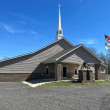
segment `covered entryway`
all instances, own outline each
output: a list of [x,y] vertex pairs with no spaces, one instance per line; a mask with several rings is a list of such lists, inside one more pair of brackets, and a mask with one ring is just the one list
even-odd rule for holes
[[70,79],[78,79],[78,72],[76,75],[75,71],[76,67],[78,69],[80,69],[81,65],[82,64],[75,63],[77,64],[71,63],[66,63],[62,62],[64,63],[60,62],[62,63],[57,63],[56,66],[56,75],[57,73],[56,78],[57,80]]
[[[57,54],[48,59],[42,62],[45,64],[52,64],[52,63],[55,64],[54,68],[56,68],[51,71],[54,72],[55,78],[55,80],[70,79],[78,79],[78,70],[80,70],[83,63],[85,62],[89,64],[90,64],[90,68],[93,72],[93,75],[94,79],[103,79],[105,78],[100,78],[106,74],[102,75],[101,73],[100,66],[96,66],[99,65],[100,65],[101,61],[100,59],[99,59],[91,53],[82,45],[79,46],[68,50],[63,50]],[[87,77],[88,81],[90,79],[89,76],[90,76],[88,72]],[[49,65],[51,66],[53,65]],[[54,70],[56,71],[53,71]]]

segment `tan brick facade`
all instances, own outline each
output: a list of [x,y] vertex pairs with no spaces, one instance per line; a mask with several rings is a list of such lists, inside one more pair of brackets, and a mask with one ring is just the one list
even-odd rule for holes
[[74,68],[77,67],[75,68],[80,69],[80,65],[79,64],[75,64],[69,63],[71,64],[67,63],[62,63],[62,66],[66,66],[67,68],[67,78],[78,78],[78,75],[75,75],[74,72]]
[[57,70],[56,68],[57,76],[57,80],[62,80],[62,65],[63,64],[59,63],[57,65],[56,63]]
[[105,73],[101,73],[101,65],[99,64],[95,64],[95,80],[102,80],[106,79],[106,74]]

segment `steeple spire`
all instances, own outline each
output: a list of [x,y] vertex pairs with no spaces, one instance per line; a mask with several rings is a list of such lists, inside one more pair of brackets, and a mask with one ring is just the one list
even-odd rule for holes
[[58,40],[64,37],[63,35],[63,31],[61,27],[61,16],[60,7],[61,5],[59,3],[59,14],[58,23],[58,27],[56,36],[56,40]]
[[61,29],[61,19],[60,8],[61,5],[59,3],[59,14],[58,25],[58,29]]

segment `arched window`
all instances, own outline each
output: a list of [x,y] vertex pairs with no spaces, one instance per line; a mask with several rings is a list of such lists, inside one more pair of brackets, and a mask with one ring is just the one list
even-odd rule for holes
[[49,76],[47,75],[49,75],[49,70],[48,66],[46,66],[45,71],[45,75]]
[[74,75],[78,75],[77,67],[75,67],[74,70]]

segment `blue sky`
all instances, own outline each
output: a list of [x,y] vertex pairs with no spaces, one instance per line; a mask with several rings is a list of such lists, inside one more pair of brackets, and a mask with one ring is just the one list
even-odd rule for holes
[[104,33],[110,35],[110,4],[110,0],[0,0],[0,58],[8,57],[12,57],[32,52],[54,41],[55,41],[56,32],[58,23],[58,7],[59,1],[61,4],[61,10],[62,26],[65,38],[75,45],[82,44],[83,44],[88,47],[95,47],[98,51],[99,52],[105,52],[105,48],[104,46],[105,44]]

